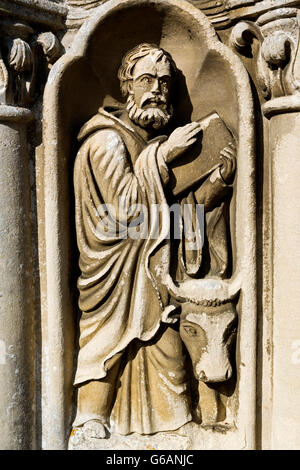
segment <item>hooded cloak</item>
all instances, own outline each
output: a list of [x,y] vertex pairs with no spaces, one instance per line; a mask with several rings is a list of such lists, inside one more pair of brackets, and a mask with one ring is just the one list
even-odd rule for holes
[[[99,113],[84,125],[78,137],[83,143],[77,155],[74,168],[75,210],[77,241],[80,254],[79,264],[81,272],[78,282],[81,316],[78,360],[75,381],[76,385],[92,380],[102,379],[106,376],[110,359],[126,349],[127,358],[112,415],[118,432],[126,435],[130,432],[149,433],[178,428],[190,420],[189,404],[184,355],[177,332],[169,328],[164,341],[160,341],[161,324],[174,322],[171,315],[175,308],[170,302],[169,295],[163,281],[170,272],[171,253],[170,246],[170,211],[167,199],[168,169],[159,148],[161,142],[167,137],[160,137],[147,142],[129,126],[121,120],[119,111],[109,112],[100,107]],[[217,243],[215,270],[217,275],[224,273],[227,265],[227,252],[223,235],[225,225],[222,205],[211,211],[208,220],[207,231],[213,240],[219,231],[221,243]],[[192,191],[182,199],[181,203],[201,203],[213,207],[218,193],[223,195],[227,185],[216,175],[204,181],[198,191]],[[184,236],[178,251],[179,265],[182,272],[194,274],[200,269],[202,261],[202,245],[198,250],[190,250]],[[192,218],[192,227],[197,227],[194,212]],[[211,248],[212,257],[214,248],[213,242]]]

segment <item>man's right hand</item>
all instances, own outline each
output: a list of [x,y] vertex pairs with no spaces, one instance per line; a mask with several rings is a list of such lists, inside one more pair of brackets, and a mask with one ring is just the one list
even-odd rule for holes
[[163,154],[166,162],[168,163],[178,157],[186,151],[191,145],[195,143],[197,139],[197,135],[201,130],[201,125],[197,122],[193,122],[181,127],[174,130],[169,137],[160,147]]

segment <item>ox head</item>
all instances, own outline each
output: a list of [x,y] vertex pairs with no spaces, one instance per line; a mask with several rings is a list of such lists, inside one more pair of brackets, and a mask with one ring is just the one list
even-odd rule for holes
[[212,302],[205,302],[207,305],[197,304],[189,301],[181,304],[180,325],[180,335],[190,355],[193,367],[194,374],[197,379],[206,383],[224,382],[231,378],[232,374],[232,366],[230,361],[231,353],[235,343],[238,317],[232,301],[224,302],[217,305],[212,305]]

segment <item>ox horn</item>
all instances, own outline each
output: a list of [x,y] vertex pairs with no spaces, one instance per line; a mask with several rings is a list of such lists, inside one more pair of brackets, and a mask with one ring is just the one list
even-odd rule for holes
[[180,302],[190,301],[198,304],[206,301],[211,302],[218,301],[222,303],[224,302],[233,300],[237,295],[240,290],[240,283],[238,278],[227,280],[209,279],[211,278],[199,279],[187,279],[181,282],[174,282],[170,275],[167,275],[164,283],[171,297]]

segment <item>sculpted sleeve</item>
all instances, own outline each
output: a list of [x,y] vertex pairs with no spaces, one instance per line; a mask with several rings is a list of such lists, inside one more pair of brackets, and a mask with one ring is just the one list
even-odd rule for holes
[[117,211],[119,220],[130,221],[136,216],[132,211],[132,206],[143,203],[143,198],[140,189],[138,181],[131,166],[126,148],[122,139],[117,132],[107,129],[98,132],[90,138],[88,143],[90,156],[90,161],[93,173],[97,182],[97,185],[101,193],[101,198],[104,203],[112,207]]
[[228,185],[224,182],[218,167],[202,184],[195,192],[195,197],[198,204],[203,204],[206,212],[212,210],[215,206],[219,204],[221,199],[229,193],[232,187]]
[[[116,211],[119,220],[130,222],[138,216],[138,212],[133,209],[144,202],[143,196],[139,180],[130,162],[130,158],[124,143],[120,135],[116,131],[108,129],[104,129],[91,136],[84,145],[88,145],[89,155],[91,167],[101,194],[101,198],[106,205]],[[168,170],[166,165],[159,152],[157,152],[157,162],[161,177],[162,182],[166,184],[168,180]],[[143,166],[143,151],[138,158],[139,163]]]
[[[166,170],[164,162],[159,159],[158,153],[159,141],[148,143],[138,155],[134,167],[121,134],[113,129],[105,128],[88,137],[77,155],[74,170],[74,179],[77,243],[80,254],[79,263],[81,273],[78,280],[80,317],[80,346],[75,380],[76,384],[89,380],[105,377],[109,359],[126,348],[133,339],[149,340],[157,333],[161,321],[167,321],[169,314],[174,307],[169,305],[162,289],[153,272],[151,263],[152,255],[161,251],[162,267],[167,266],[169,245],[167,237],[170,223],[163,185],[162,171]],[[135,220],[131,228],[128,222],[139,217],[137,204],[143,204],[148,213],[147,233],[144,238],[137,229],[137,237],[129,236],[129,229],[136,229],[141,219]],[[101,208],[109,204],[115,208],[118,214],[115,218],[118,225],[118,231],[106,230],[102,220]],[[161,211],[156,210],[157,206],[162,207]]]

